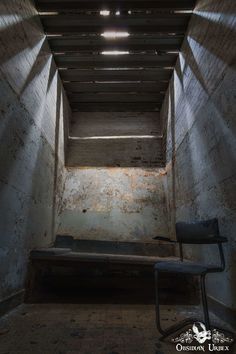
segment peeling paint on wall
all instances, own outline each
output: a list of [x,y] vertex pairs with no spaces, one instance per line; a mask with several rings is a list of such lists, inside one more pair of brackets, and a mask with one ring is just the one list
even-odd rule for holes
[[115,240],[148,240],[157,235],[164,235],[168,234],[168,229],[166,213],[166,204],[164,192],[163,177],[163,171],[156,169],[130,168],[68,168],[67,172],[64,192],[60,215],[60,222],[58,233],[71,235],[77,238],[86,239]]

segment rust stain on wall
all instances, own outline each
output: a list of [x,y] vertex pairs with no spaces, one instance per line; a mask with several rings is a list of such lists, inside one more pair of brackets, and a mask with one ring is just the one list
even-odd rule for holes
[[62,206],[60,216],[60,222],[59,233],[69,234],[79,238],[92,238],[101,239],[105,238],[113,240],[125,239],[130,240],[150,239],[158,233],[163,234],[168,234],[168,224],[166,218],[166,207],[164,191],[163,176],[158,169],[126,168],[84,168],[80,169],[68,168]]

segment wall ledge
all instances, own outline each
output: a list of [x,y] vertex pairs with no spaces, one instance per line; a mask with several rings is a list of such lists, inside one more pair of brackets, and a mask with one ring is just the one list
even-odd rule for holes
[[25,290],[26,289],[23,289],[19,291],[12,295],[7,298],[6,298],[1,301],[0,302],[0,317],[1,317],[18,306],[24,302]]
[[218,317],[228,324],[235,330],[236,330],[236,310],[234,310],[230,308],[225,306],[225,305],[218,301],[214,298],[210,296],[208,296],[208,301],[210,310]]

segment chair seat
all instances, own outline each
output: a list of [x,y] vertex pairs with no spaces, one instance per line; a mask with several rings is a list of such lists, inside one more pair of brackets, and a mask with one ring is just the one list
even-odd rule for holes
[[201,265],[196,263],[189,262],[173,261],[160,261],[155,264],[154,269],[161,272],[180,273],[196,275],[206,274],[207,272],[211,272],[215,267]]

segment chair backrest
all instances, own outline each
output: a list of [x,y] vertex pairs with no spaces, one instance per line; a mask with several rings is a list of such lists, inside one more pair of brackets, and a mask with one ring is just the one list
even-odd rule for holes
[[216,218],[208,220],[195,222],[193,223],[180,222],[176,223],[176,237],[179,244],[180,258],[183,262],[183,249],[182,244],[217,244],[218,246],[220,256],[221,264],[215,271],[223,271],[225,268],[225,260],[222,245],[222,243],[227,242],[227,238],[219,235],[219,231],[218,220]]
[[192,244],[200,244],[217,243],[219,239],[219,232],[218,221],[215,217],[214,219],[204,221],[200,221],[191,223],[181,222],[176,223],[176,235],[177,241],[181,243]]

